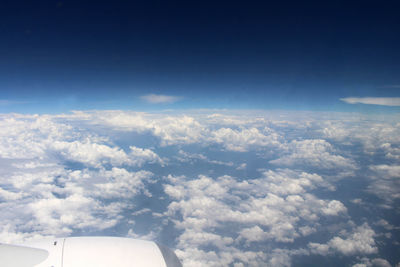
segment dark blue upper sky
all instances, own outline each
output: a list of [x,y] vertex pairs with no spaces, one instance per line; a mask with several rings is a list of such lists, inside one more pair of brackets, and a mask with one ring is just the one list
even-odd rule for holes
[[338,100],[344,97],[400,97],[400,21],[398,1],[288,1],[144,1],[13,1],[0,2],[0,112],[32,112],[67,111],[73,109],[152,109],[161,107],[145,103],[140,96],[152,93],[184,97],[178,103],[160,106],[164,108],[236,108],[350,110],[355,107]]

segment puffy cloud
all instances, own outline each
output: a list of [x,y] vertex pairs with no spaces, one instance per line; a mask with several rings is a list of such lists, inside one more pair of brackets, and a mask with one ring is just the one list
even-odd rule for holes
[[383,150],[386,155],[385,156],[390,159],[393,159],[400,160],[400,147],[396,147],[393,145],[399,145],[397,144],[391,145],[393,144],[387,143],[383,143],[379,148]]
[[268,239],[268,233],[263,230],[257,225],[255,226],[250,228],[246,228],[240,231],[239,236],[244,239],[248,242],[253,242],[262,241]]
[[251,148],[266,147],[266,146],[279,147],[280,145],[279,139],[279,135],[269,128],[265,128],[262,132],[256,128],[236,130],[229,128],[222,128],[212,132],[212,138],[215,142],[223,144],[225,148],[229,150],[243,152],[247,151]]
[[140,112],[126,112],[116,110],[112,111],[94,111],[90,112],[74,111],[72,115],[66,116],[64,115],[59,119],[68,120],[72,122],[77,121],[91,125],[96,126],[105,126],[114,130],[125,131],[133,131],[142,133],[148,131],[150,132],[153,127],[152,117],[148,114]]
[[325,244],[314,243],[310,243],[309,247],[312,252],[317,254],[326,255],[330,253],[338,252],[345,255],[362,254],[373,254],[378,252],[374,238],[375,232],[370,228],[368,224],[364,223],[364,224],[356,228],[353,233],[348,236],[344,238],[337,236],[333,238]]
[[[226,124],[216,124],[215,116],[211,116],[168,115],[162,116],[151,114],[132,112],[109,111],[103,112],[91,112],[87,113],[75,112],[74,119],[77,117],[83,118],[91,124],[98,125],[107,125],[119,130],[130,131],[136,131],[141,133],[148,132],[159,138],[163,146],[182,144],[189,144],[198,143],[211,145],[217,143],[223,145],[226,149],[234,151],[247,151],[251,148],[264,147],[279,147],[281,137],[272,129],[267,126],[265,120],[261,118],[250,120],[238,116],[227,125],[232,124],[232,128],[220,127]],[[222,115],[218,116],[221,120],[229,119],[229,116]],[[236,129],[238,125],[242,127],[241,129]]]
[[162,163],[162,161],[157,154],[150,150],[138,148],[134,146],[130,146],[130,153],[128,154],[118,147],[111,147],[103,144],[91,143],[89,140],[83,143],[78,141],[70,142],[64,142],[56,141],[50,146],[53,151],[60,154],[64,159],[83,163],[95,167],[100,167],[108,162],[114,166],[130,165],[141,166],[146,162],[155,163],[155,162]]
[[[74,234],[116,232],[133,237],[162,240],[167,235],[168,245],[177,247],[177,254],[183,259],[185,266],[291,266],[292,257],[307,256],[311,253],[333,257],[340,253],[360,264],[385,264],[380,255],[374,255],[383,245],[373,239],[384,234],[372,231],[368,224],[355,227],[350,220],[360,221],[353,211],[355,202],[360,210],[371,206],[368,212],[375,215],[377,204],[370,202],[371,194],[381,197],[388,208],[398,207],[398,161],[400,142],[400,124],[395,116],[378,117],[355,114],[296,113],[209,111],[194,111],[183,114],[169,113],[160,114],[124,111],[76,111],[71,114],[47,115],[4,114],[0,116],[0,140],[0,239],[4,242]],[[386,233],[397,230],[391,219],[379,214],[377,223],[365,217],[369,224]],[[367,254],[378,257],[364,261],[357,257]],[[349,195],[347,190],[348,186],[355,186]],[[168,179],[160,178],[169,173]],[[349,202],[349,213],[346,206]]]
[[390,166],[391,165],[382,164],[380,165],[376,165],[370,166],[370,169],[376,172],[380,175],[381,178],[385,179],[396,178],[400,178],[400,165]]
[[110,162],[111,164],[119,166],[130,162],[130,160],[126,153],[122,149],[115,147],[113,148],[106,145],[92,143],[89,141],[84,143],[77,141],[71,142],[67,142],[57,141],[52,144],[53,151],[60,153],[66,160],[76,161],[84,163],[95,167],[99,167],[103,164]]
[[[61,124],[53,122],[50,116],[45,115],[41,116],[35,115],[21,115],[15,114],[11,115],[0,115],[0,129],[7,129],[7,131],[0,131],[0,157],[11,159],[21,159],[36,158],[45,156],[47,145],[56,140],[67,138],[66,136],[71,127],[65,124]],[[69,138],[74,137],[70,135]]]
[[345,102],[349,104],[369,104],[374,105],[393,106],[400,106],[400,98],[398,97],[349,97],[347,98],[341,98],[340,100]]
[[385,152],[387,158],[395,158],[399,155],[399,151],[397,149],[400,144],[400,125],[396,117],[388,115],[383,119],[379,117],[366,117],[360,114],[356,117],[349,116],[345,117],[340,120],[330,120],[319,122],[321,129],[317,130],[322,133],[323,137],[349,146],[356,146],[361,145],[364,149],[364,153],[371,155],[373,155],[381,151]]
[[391,265],[387,260],[380,258],[376,258],[371,260],[372,266],[381,267],[391,267]]
[[186,144],[190,144],[203,141],[205,136],[208,134],[209,130],[204,126],[192,117],[188,116],[184,116],[174,117],[169,116],[155,122],[152,129],[154,135],[160,137],[163,145]]
[[367,188],[368,192],[372,193],[385,200],[388,204],[392,204],[395,199],[400,199],[400,166],[394,165],[380,164],[382,165],[373,165],[368,168],[374,172],[370,177],[372,181]]
[[4,189],[0,187],[0,199],[4,201],[10,201],[19,199],[23,197],[23,193],[21,192],[16,193],[11,191],[5,190]]
[[380,165],[362,166],[371,171],[364,174],[370,181],[368,182],[367,191],[378,196],[386,202],[386,207],[391,209],[394,200],[399,198],[399,182],[397,181],[400,152],[399,148],[400,144],[400,125],[398,121],[398,116],[385,115],[385,117],[373,116],[367,116],[360,114],[356,117],[348,116],[336,121],[330,120],[321,123],[321,132],[324,138],[330,139],[333,142],[346,145],[354,150],[350,153],[359,156],[365,155],[369,158],[374,158],[374,161],[382,157]]
[[389,267],[393,266],[386,260],[381,258],[375,258],[371,260],[371,259],[365,257],[361,259],[361,263],[354,264],[353,267]]
[[337,215],[339,214],[347,211],[346,207],[339,201],[335,200],[333,200],[328,203],[327,207],[324,207],[322,210],[324,214],[329,215]]
[[164,162],[156,153],[149,149],[144,149],[133,146],[130,146],[130,154],[129,152],[130,163],[137,166],[141,166],[145,163],[147,162],[152,163],[158,163],[164,166]]
[[[2,212],[0,219],[5,226],[12,225],[10,236],[20,239],[34,235],[41,236],[58,236],[69,235],[78,230],[101,230],[115,226],[122,218],[120,214],[127,205],[119,201],[122,197],[131,198],[144,191],[144,183],[148,182],[152,174],[144,171],[134,172],[129,172],[125,169],[115,168],[109,171],[103,170],[98,171],[80,170],[70,171],[58,166],[51,166],[39,171],[34,170],[26,175],[14,174],[11,178],[12,184],[7,185],[16,192],[10,195],[0,191],[0,195],[8,198],[1,205]],[[0,227],[0,231],[6,231],[5,227]]]
[[[223,176],[215,179],[202,175],[195,179],[188,179],[184,177],[168,176],[170,183],[164,186],[166,193],[175,200],[169,204],[167,213],[169,217],[178,216],[179,219],[174,220],[176,227],[184,232],[179,236],[178,246],[185,265],[192,266],[209,264],[214,257],[220,257],[225,253],[235,249],[242,252],[231,258],[228,264],[240,264],[249,265],[249,261],[241,259],[239,255],[249,252],[258,253],[262,251],[244,250],[238,249],[243,245],[257,244],[267,241],[279,243],[290,243],[301,236],[312,234],[319,225],[320,218],[328,216],[339,216],[346,213],[347,209],[340,201],[319,199],[308,192],[315,188],[327,186],[319,175],[288,170],[270,171],[264,171],[262,178],[241,181],[229,176]],[[267,261],[276,262],[285,261],[277,266],[290,266],[288,253],[279,257],[269,250],[262,259],[256,265]],[[209,253],[207,247],[216,246],[219,252]],[[193,262],[199,253],[206,258]],[[227,229],[226,225],[231,225]],[[196,247],[194,251],[190,249]]]
[[315,168],[324,169],[343,169],[352,170],[356,169],[356,164],[350,159],[342,157],[344,156],[334,154],[334,149],[331,144],[324,140],[318,139],[313,139],[311,140],[304,140],[300,141],[294,140],[289,144],[289,154],[274,160],[271,160],[270,163],[282,166],[310,166]]
[[93,214],[92,210],[99,210],[98,203],[91,198],[76,194],[74,194],[64,198],[54,198],[40,199],[28,205],[29,209],[32,213],[35,219],[35,223],[41,225],[46,231],[54,234],[63,235],[72,233],[71,227],[79,229],[80,228],[94,227],[100,229],[108,228],[116,224],[117,220],[113,219],[105,221],[95,217]]
[[125,169],[118,168],[114,167],[109,171],[102,171],[98,174],[107,178],[107,182],[103,183],[95,183],[94,185],[96,189],[95,194],[102,198],[131,198],[137,194],[142,190],[144,190],[144,181],[150,180],[153,174],[147,171],[129,172]]

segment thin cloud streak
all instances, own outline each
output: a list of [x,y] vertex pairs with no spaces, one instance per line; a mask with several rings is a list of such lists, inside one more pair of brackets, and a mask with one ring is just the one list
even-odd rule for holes
[[20,101],[10,100],[4,99],[0,99],[0,106],[4,106],[18,104],[25,104],[30,102],[27,101]]
[[157,104],[172,103],[176,102],[182,99],[182,97],[175,96],[161,95],[154,94],[151,94],[147,95],[141,96],[141,99],[149,103],[153,104]]
[[400,88],[400,84],[395,84],[391,85],[386,85],[379,87],[382,88]]
[[400,106],[400,97],[350,97],[346,98],[341,98],[340,100],[345,102],[349,104],[367,104],[374,105],[393,106]]

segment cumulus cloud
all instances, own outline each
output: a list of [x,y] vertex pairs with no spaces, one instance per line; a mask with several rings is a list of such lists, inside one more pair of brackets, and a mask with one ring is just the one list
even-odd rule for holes
[[376,165],[370,166],[370,169],[378,173],[380,176],[381,177],[385,179],[396,178],[400,178],[400,166],[398,165],[391,166],[391,165],[382,164],[380,165]]
[[[314,188],[324,186],[324,180],[316,174],[300,173],[288,170],[282,170],[275,172],[270,170],[263,173],[261,178],[245,181],[241,181],[229,176],[223,176],[216,179],[202,175],[195,179],[169,176],[170,183],[164,186],[166,193],[175,200],[169,205],[167,214],[173,217],[178,213],[182,218],[175,221],[175,225],[183,231],[179,239],[178,245],[185,264],[192,266],[208,263],[211,256],[207,254],[207,246],[214,245],[218,247],[220,252],[212,255],[218,257],[233,249],[239,249],[242,244],[251,244],[263,242],[291,243],[297,238],[313,233],[318,225],[320,218],[328,216],[338,216],[346,214],[347,210],[340,201],[319,199],[308,192]],[[247,266],[250,261],[244,260],[239,256],[248,252],[255,253],[260,253],[261,251],[246,250],[232,257],[227,264],[243,264]],[[270,250],[258,264],[276,258]],[[194,263],[196,256],[190,253],[199,253],[199,249],[203,251],[203,256],[209,258],[201,259]],[[187,248],[198,248],[195,252]],[[226,228],[229,223],[232,232]],[[290,256],[286,255],[285,260]]]
[[106,182],[102,183],[98,183],[94,184],[96,189],[95,194],[102,198],[131,198],[137,194],[142,190],[144,190],[144,181],[150,180],[153,174],[147,171],[130,172],[125,169],[118,168],[114,167],[112,170],[108,171],[104,170],[98,174],[106,177]]
[[[246,117],[242,118],[236,117],[236,120],[230,122],[234,127],[220,127],[226,124],[217,124],[213,119],[213,115],[211,121],[208,115],[203,116],[183,115],[167,115],[163,116],[134,112],[107,111],[103,112],[91,112],[87,113],[75,112],[74,118],[83,118],[91,124],[100,125],[106,125],[118,130],[127,131],[135,131],[141,133],[150,133],[159,138],[163,146],[182,144],[187,144],[200,143],[206,145],[220,144],[228,150],[234,151],[245,152],[252,148],[280,148],[282,137],[275,131],[266,125],[265,119],[256,119],[251,120]],[[241,125],[241,129],[236,127]],[[224,120],[224,116],[220,119]]]
[[347,170],[351,171],[356,169],[356,166],[353,160],[344,157],[335,153],[335,150],[331,144],[325,140],[317,139],[311,139],[309,140],[300,140],[302,141],[293,140],[288,146],[289,153],[277,159],[269,161],[270,163],[281,166],[310,166],[315,168],[324,169],[332,169]]
[[[120,214],[127,205],[119,201],[122,198],[132,198],[139,194],[146,194],[145,184],[151,181],[152,173],[147,171],[135,172],[122,167],[140,167],[146,163],[154,163],[162,165],[164,163],[157,154],[148,148],[143,149],[132,145],[126,151],[110,142],[109,138],[98,135],[91,129],[86,130],[81,127],[77,127],[59,116],[7,114],[0,117],[0,125],[8,130],[0,132],[0,196],[2,213],[0,217],[1,222],[0,233],[9,236],[2,240],[15,241],[37,237],[71,235],[74,231],[99,230],[113,227],[123,218]],[[69,162],[73,162],[72,169],[68,166]],[[78,170],[73,169],[76,162]],[[83,119],[80,115],[78,120]]]
[[141,99],[149,103],[154,104],[169,103],[173,103],[178,101],[182,99],[182,97],[174,96],[163,95],[155,94],[147,94],[149,95],[145,95],[141,96]]
[[[13,242],[44,237],[113,232],[132,237],[161,240],[168,233],[168,245],[177,249],[177,253],[186,266],[291,266],[292,257],[307,257],[312,253],[334,258],[340,253],[351,259],[353,264],[382,265],[386,262],[378,253],[382,244],[374,239],[383,235],[374,231],[397,231],[394,221],[381,213],[373,219],[364,218],[368,222],[357,227],[350,220],[361,221],[352,210],[355,202],[360,210],[368,206],[372,215],[384,205],[393,209],[397,207],[399,187],[400,124],[395,116],[380,117],[343,114],[301,113],[276,114],[264,112],[201,111],[181,114],[169,113],[160,114],[128,111],[76,111],[71,114],[43,115],[0,114],[0,148],[0,242]],[[382,200],[371,203],[371,194],[379,196]],[[353,186],[350,194],[346,194],[348,186]],[[365,254],[375,258],[361,259]]]
[[[384,199],[387,203],[391,205],[396,199],[400,199],[400,166],[394,165],[380,164],[382,165],[373,165],[368,168],[374,172],[370,175],[371,182],[367,188],[369,192],[376,195],[382,199]],[[386,208],[392,208],[391,206]]]
[[397,116],[385,115],[388,119],[383,119],[379,117],[367,117],[361,114],[354,118],[350,117],[343,118],[337,121],[329,120],[320,123],[322,129],[320,129],[324,138],[347,145],[352,146],[359,144],[361,145],[364,151],[362,152],[373,155],[382,151],[386,154],[385,156],[389,158],[396,158],[400,153],[397,149],[400,144],[400,125],[398,122]]
[[398,97],[348,97],[346,98],[341,98],[340,100],[345,102],[349,104],[367,104],[374,105],[393,106],[400,106],[400,98]]
[[368,259],[370,258],[363,257],[361,260],[361,262],[353,265],[353,267],[389,267],[393,266],[386,260],[381,258]]
[[259,129],[255,128],[236,130],[229,128],[222,128],[212,132],[212,138],[215,142],[223,144],[225,148],[229,150],[241,152],[247,152],[250,148],[265,147],[269,146],[274,147],[280,147],[279,135],[271,129],[266,128],[261,131]]
[[324,255],[337,252],[341,253],[345,255],[362,254],[373,254],[378,252],[374,238],[376,235],[373,229],[366,223],[354,229],[354,231],[344,238],[337,236],[333,238],[325,244],[313,243],[309,243],[309,247],[313,253]]

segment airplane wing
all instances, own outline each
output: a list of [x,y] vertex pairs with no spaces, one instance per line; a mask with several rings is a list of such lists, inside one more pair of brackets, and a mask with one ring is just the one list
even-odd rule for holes
[[36,265],[42,262],[47,258],[49,254],[46,250],[35,248],[21,246],[2,244],[0,244],[0,266],[9,267],[31,267]]
[[0,266],[5,267],[100,267],[182,267],[181,263],[173,251],[166,247],[153,242],[127,238],[109,237],[70,237],[44,240],[37,242],[31,242],[20,245],[0,245]]

